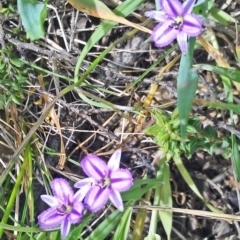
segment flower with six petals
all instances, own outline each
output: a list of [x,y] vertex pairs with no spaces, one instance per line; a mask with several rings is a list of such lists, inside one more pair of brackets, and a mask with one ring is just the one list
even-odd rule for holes
[[195,0],[187,0],[182,4],[177,0],[160,0],[161,11],[146,11],[145,15],[156,20],[160,22],[152,31],[151,39],[157,47],[163,47],[168,45],[172,43],[176,38],[180,48],[183,54],[187,54],[187,42],[188,36],[192,37],[196,37],[201,34],[202,28],[202,23],[200,19],[195,14],[191,13],[194,6]]
[[121,155],[121,149],[117,149],[113,154],[107,164],[101,159],[97,155],[90,154],[84,157],[81,162],[82,169],[89,178],[81,180],[74,185],[74,187],[83,189],[84,192],[88,192],[85,197],[84,202],[89,210],[93,212],[96,212],[102,208],[106,203],[109,198],[112,203],[119,211],[124,211],[123,202],[120,193],[127,190],[132,186],[133,180],[132,175],[129,170],[119,168]]
[[59,178],[55,178],[51,183],[51,187],[54,196],[46,195],[41,195],[41,199],[48,204],[50,208],[41,213],[38,217],[39,224],[40,228],[49,229],[61,226],[61,238],[66,238],[69,232],[71,225],[80,222],[82,217],[82,213],[84,208],[82,202],[81,202],[86,194],[82,191],[87,190],[85,189],[80,190],[74,195],[73,191],[69,184],[65,179]]

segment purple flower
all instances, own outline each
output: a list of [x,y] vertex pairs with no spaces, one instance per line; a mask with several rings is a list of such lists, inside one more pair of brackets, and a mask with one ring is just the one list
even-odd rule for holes
[[90,154],[83,158],[81,165],[85,173],[89,178],[84,179],[76,183],[74,186],[78,188],[83,188],[86,193],[87,187],[89,190],[85,197],[84,202],[89,210],[93,212],[96,212],[102,208],[106,203],[109,199],[116,208],[120,211],[124,210],[122,199],[120,193],[127,190],[132,186],[133,180],[132,175],[129,170],[119,168],[121,155],[121,149],[117,149],[113,154],[107,164],[101,159],[97,155]]
[[74,195],[73,191],[68,182],[64,179],[60,178],[56,178],[50,183],[52,190],[54,196],[46,195],[41,195],[41,199],[48,204],[50,208],[41,213],[38,217],[39,224],[40,228],[47,229],[55,228],[56,227],[61,226],[61,238],[65,238],[68,234],[71,226],[71,224],[79,223],[82,217],[82,212],[84,208],[82,202],[81,202],[86,194],[83,189],[82,191],[79,191]]
[[202,28],[202,23],[200,19],[196,15],[191,13],[195,2],[195,0],[187,0],[182,4],[177,0],[159,0],[162,11],[149,11],[145,13],[145,15],[156,20],[160,22],[152,31],[151,39],[157,47],[163,47],[170,44],[177,38],[178,43],[183,54],[187,53],[187,36],[195,37],[201,34]]

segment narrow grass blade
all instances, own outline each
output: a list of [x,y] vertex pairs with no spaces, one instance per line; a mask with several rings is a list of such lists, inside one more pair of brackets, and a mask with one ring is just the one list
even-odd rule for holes
[[[37,228],[22,227],[18,226],[9,225],[9,224],[0,223],[0,228],[3,228],[5,230],[15,231],[24,232],[45,232],[46,230],[45,228],[45,230]],[[54,231],[56,230],[52,230],[50,231]]]
[[132,213],[133,208],[127,208],[124,212],[124,213],[118,226],[114,234],[113,240],[117,240],[121,239],[122,240],[126,240],[127,238],[130,226],[131,219]]
[[176,49],[177,45],[176,43],[175,45],[168,50],[155,62],[142,74],[132,83],[130,84],[129,85],[125,90],[126,93],[128,91],[133,87],[139,82],[149,73],[162,61],[174,50]]
[[[168,164],[165,162],[166,158],[165,159],[166,154],[164,154],[163,157],[158,165],[158,169],[156,177],[156,178],[162,183],[155,187],[155,191],[153,203],[154,206],[167,206],[172,207],[172,196],[170,182],[170,173]],[[148,236],[143,240],[155,240],[160,239],[160,237],[157,233],[157,228],[159,219],[159,217],[163,225],[165,231],[167,235],[168,239],[170,239],[171,232],[172,228],[172,213],[168,212],[164,212],[156,210],[153,210],[151,215],[150,228],[149,226]]]
[[[18,192],[22,182],[23,176],[25,172],[25,170],[29,162],[29,158],[31,154],[30,153],[30,145],[28,142],[27,149],[23,164],[22,164],[20,172],[17,178],[16,182],[14,186],[9,200],[7,205],[6,210],[1,221],[1,223],[6,224],[15,202],[16,196]],[[1,239],[3,232],[4,228],[3,227],[2,229],[0,225],[0,240]]]
[[232,134],[232,154],[233,160],[235,171],[237,175],[238,181],[240,181],[240,156],[237,141],[236,143],[236,138],[234,134]]
[[199,69],[210,71],[226,77],[230,79],[232,81],[240,82],[240,71],[235,69],[230,68],[226,68],[212,65],[206,64],[198,64],[193,66]]
[[102,240],[106,239],[106,238],[117,225],[119,222],[123,214],[123,213],[117,210],[115,211],[103,220],[102,221],[97,227],[85,240],[94,240],[99,239],[97,240]]
[[[118,23],[112,21],[106,20],[104,20],[94,32],[89,39],[82,51],[78,59],[77,63],[75,67],[74,77],[74,81],[77,82],[79,77],[79,73],[80,67],[84,59],[92,47],[107,33]],[[121,17],[125,17],[138,8],[140,4],[141,4],[145,1],[143,0],[137,0],[131,1],[133,0],[129,0],[125,1],[120,5],[112,12],[117,13],[121,13]]]
[[160,184],[162,182],[158,179],[145,179],[143,180],[136,180],[130,190],[127,191],[122,193],[121,195],[123,200],[126,201],[134,201],[138,200],[148,191],[152,188]]
[[218,9],[220,8],[212,7],[210,11],[209,10],[209,15],[207,16],[211,19],[212,19],[217,22],[225,26],[228,26],[229,24],[229,22],[235,22],[235,21],[234,17],[233,17],[227,13],[222,10]]
[[[170,171],[168,163],[164,163],[161,167],[160,171],[161,171],[161,179],[163,183],[160,187],[160,192],[159,199],[160,197],[159,205],[161,206],[165,206],[172,207],[172,192],[170,182]],[[165,231],[169,240],[171,239],[172,224],[173,218],[173,214],[174,213],[170,212],[159,211],[159,216],[163,225]]]
[[201,104],[205,106],[208,106],[214,108],[224,109],[235,112],[235,113],[240,114],[240,109],[239,104],[228,103],[214,102],[207,101],[199,99],[198,99],[194,101],[197,102],[195,103]]
[[210,203],[206,202],[202,195],[199,191],[192,179],[189,173],[185,167],[179,155],[176,154],[173,159],[177,167],[183,178],[188,185],[199,198],[202,199],[206,206],[213,212],[217,213],[221,213],[221,211],[211,205]]
[[[230,68],[229,64],[226,61],[223,57],[223,56],[219,51],[219,50],[215,48],[201,36],[200,35],[197,39],[208,53],[211,56],[216,60],[218,66],[219,65],[220,67],[229,68]],[[227,91],[232,88],[232,83],[233,83],[237,89],[239,92],[240,90],[240,85],[239,83],[234,81],[232,82],[231,82],[229,78],[224,76],[225,75],[221,75],[222,81],[223,82],[225,91]],[[232,102],[232,94],[228,94],[227,97],[228,102]]]

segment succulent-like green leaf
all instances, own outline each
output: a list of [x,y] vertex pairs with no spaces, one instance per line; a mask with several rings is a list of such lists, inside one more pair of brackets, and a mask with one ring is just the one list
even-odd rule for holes
[[193,53],[196,38],[191,38],[189,39],[188,48],[188,54],[184,55],[182,55],[181,59],[180,64],[177,81],[177,85],[178,99],[177,104],[179,113],[180,123],[180,134],[183,139],[186,135],[186,130],[188,122],[189,115],[189,111],[190,112],[197,87],[198,81],[198,76],[196,70],[192,69]]
[[24,27],[27,34],[27,37],[32,41],[39,39],[45,35],[44,26],[44,22],[46,18],[47,14],[46,6],[46,2],[44,3],[38,2],[35,0],[19,0],[17,1],[18,5],[18,10],[20,14],[22,21]]

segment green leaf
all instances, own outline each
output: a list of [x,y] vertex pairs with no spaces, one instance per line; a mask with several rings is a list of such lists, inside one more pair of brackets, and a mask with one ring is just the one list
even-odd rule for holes
[[24,77],[22,76],[17,75],[15,76],[18,81],[18,83],[22,84],[27,82],[28,78],[27,80],[27,77]]
[[17,2],[18,6],[18,10],[20,14],[24,28],[25,28],[27,35],[28,38],[32,41],[39,39],[45,35],[44,26],[44,22],[46,18],[47,14],[46,3],[37,2],[36,0],[18,0]]
[[1,94],[0,97],[0,109],[2,109],[4,105],[5,101],[5,99],[4,95]]
[[210,71],[226,77],[227,77],[233,81],[240,82],[240,71],[234,69],[221,67],[217,66],[215,66],[207,64],[198,64],[193,66],[199,69]]
[[234,22],[235,24],[235,19],[230,15],[223,11],[217,8],[213,7],[212,7],[209,13],[208,17],[211,19],[212,19],[217,22],[225,26],[228,26],[229,22]]
[[19,84],[15,82],[12,82],[12,87],[13,89],[18,91],[20,88]]
[[195,128],[198,133],[201,129],[201,126],[199,118],[190,118],[189,121],[189,125]]
[[197,131],[193,126],[189,125],[187,127],[187,133],[194,134],[192,133],[197,133]]
[[43,232],[36,235],[36,240],[43,240],[48,239],[45,237],[47,237],[45,232]]
[[193,52],[196,39],[195,38],[191,38],[189,39],[188,48],[188,54],[184,55],[182,55],[179,68],[177,82],[177,87],[178,97],[177,104],[179,113],[180,123],[180,133],[182,138],[185,138],[187,125],[188,123],[189,113],[191,109],[197,87],[198,81],[198,76],[196,70],[191,70],[192,66],[193,56]]
[[131,219],[132,213],[133,208],[127,208],[124,212],[124,213],[118,226],[113,238],[113,240],[119,240],[119,239],[123,240],[127,239],[128,234],[130,226]]
[[100,224],[98,224],[97,228],[93,231],[92,232],[85,240],[102,240],[106,239],[106,238],[116,226],[119,222],[123,214],[123,213],[117,210],[110,214],[109,216],[102,220]]
[[236,138],[234,134],[232,134],[232,155],[235,171],[236,172],[238,181],[240,180],[240,153],[239,155],[238,145],[236,141]]
[[79,92],[78,94],[81,99],[92,106],[98,107],[101,108],[111,108],[111,106],[109,106],[103,103],[94,101],[89,98],[83,94]]
[[134,181],[134,185],[132,186],[130,190],[127,191],[122,193],[121,195],[123,200],[126,201],[134,201],[138,200],[149,190],[157,185],[161,184],[161,181],[157,179],[145,179],[141,180],[138,180]]
[[195,137],[190,137],[189,140],[190,141],[186,146],[186,147],[189,152],[190,156],[198,149],[200,148],[204,148],[205,146],[205,145],[204,141],[201,140]]
[[[28,233],[37,232],[44,232],[47,231],[36,227],[27,227],[15,226],[11,224],[12,225],[8,224],[5,224],[0,222],[0,228],[3,228],[5,230],[17,231],[22,232],[30,232]],[[52,231],[54,230],[50,230],[48,231]]]
[[213,102],[203,101],[202,104],[206,106],[209,106],[215,108],[226,109],[234,112],[238,114],[240,114],[240,108],[238,104],[228,103]]
[[[209,3],[210,1],[200,0],[198,0],[193,9],[193,12],[197,14],[201,14],[206,17],[207,17],[207,13],[209,8]],[[214,1],[210,0],[212,1],[212,2]]]
[[69,233],[66,239],[63,240],[74,240],[78,239],[78,238],[80,235],[84,227],[88,224],[91,219],[93,215],[93,213],[91,214],[89,214],[85,216],[84,217],[81,223]]
[[161,240],[161,237],[157,234],[149,234],[148,236],[143,239],[145,240]]
[[24,65],[24,64],[20,59],[14,58],[10,58],[10,62],[17,67],[23,67]]
[[205,143],[204,149],[211,155],[215,152],[213,151],[216,151],[217,147],[216,149],[217,145],[217,143],[215,142],[207,142],[209,143]]
[[179,155],[177,154],[176,154],[173,159],[177,167],[183,178],[188,185],[197,196],[201,199],[202,199],[205,204],[212,212],[221,213],[221,211],[216,208],[209,203],[204,199],[202,195],[199,191],[192,179],[192,178],[187,170],[184,165]]
[[207,126],[203,129],[203,136],[206,138],[211,138],[209,139],[213,138],[217,138],[218,137],[218,133],[217,132],[212,126],[209,125]]
[[12,95],[11,98],[12,101],[17,104],[20,105],[21,103],[20,99],[16,96],[14,95]]

